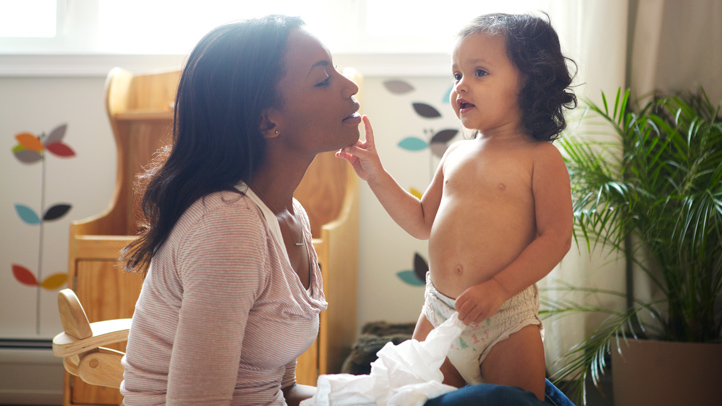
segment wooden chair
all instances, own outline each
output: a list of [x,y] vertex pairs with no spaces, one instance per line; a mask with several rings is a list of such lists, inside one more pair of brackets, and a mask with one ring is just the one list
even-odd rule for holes
[[63,289],[58,294],[58,307],[61,321],[64,331],[53,338],[53,355],[63,358],[64,367],[67,372],[78,377],[88,384],[114,388],[119,388],[123,378],[123,368],[120,362],[125,353],[102,346],[127,341],[131,319],[116,319],[90,323],[81,304],[72,289]]

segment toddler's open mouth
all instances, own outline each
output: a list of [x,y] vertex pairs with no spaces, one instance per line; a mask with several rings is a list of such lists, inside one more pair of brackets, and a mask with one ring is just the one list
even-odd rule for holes
[[463,99],[457,99],[457,104],[460,108],[460,111],[463,112],[468,111],[468,109],[475,107],[475,105]]

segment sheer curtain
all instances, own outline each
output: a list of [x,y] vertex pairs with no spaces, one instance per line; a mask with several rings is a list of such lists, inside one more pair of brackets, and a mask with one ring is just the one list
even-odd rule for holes
[[691,90],[698,86],[703,86],[711,101],[715,104],[722,100],[722,0],[696,0],[692,2],[680,0],[638,0],[632,42],[632,52],[629,65],[629,83],[634,95],[643,96],[656,89],[667,91]]
[[[578,67],[575,90],[581,107],[586,99],[601,103],[601,92],[614,95],[618,88],[625,86],[628,33],[629,2],[625,0],[560,1],[550,1],[548,12],[555,18],[552,22],[559,33],[563,51],[575,61]],[[541,288],[557,286],[561,282],[577,286],[585,286],[622,291],[625,289],[625,261],[606,251],[596,249],[590,257],[585,246],[574,245],[569,253],[558,267],[539,284]],[[601,320],[599,315],[585,314],[558,317],[544,320],[547,367],[550,372],[555,372],[559,366],[556,362],[572,347],[583,339]],[[623,309],[626,302],[618,299],[614,301],[606,297],[593,297],[547,290],[543,294],[551,299],[567,298],[582,304]],[[570,120],[570,128],[579,126],[582,132],[584,124]]]
[[[550,0],[547,9],[559,34],[564,50],[578,65],[576,92],[582,106],[585,99],[601,104],[601,91],[613,100],[618,88],[631,88],[632,98],[648,95],[654,90],[673,92],[703,86],[711,101],[716,105],[722,98],[722,0],[596,0],[574,1]],[[540,287],[552,287],[560,283],[626,292],[625,260],[608,251],[596,249],[589,255],[586,247],[575,245],[559,266],[540,283]],[[595,328],[604,316],[589,314],[565,316],[545,320],[545,347],[548,370],[553,373],[558,370],[558,360],[573,346]],[[551,299],[570,298],[581,304],[622,310],[626,305],[625,300],[599,296],[570,295],[551,290],[543,293]],[[634,292],[639,296],[654,295],[647,281],[635,275]],[[592,133],[585,130],[585,124],[571,121],[570,127],[578,126],[580,133]],[[595,134],[587,136],[598,138],[603,137]]]

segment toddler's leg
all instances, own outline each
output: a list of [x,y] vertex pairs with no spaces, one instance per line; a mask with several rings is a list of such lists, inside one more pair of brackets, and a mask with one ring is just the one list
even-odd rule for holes
[[493,346],[481,366],[482,377],[486,383],[506,385],[518,387],[535,394],[538,399],[544,400],[545,382],[545,370],[544,351],[539,328],[535,325],[529,325]]
[[[451,363],[447,357],[440,369],[444,376],[443,383],[452,386],[459,388],[464,387],[466,383],[454,366]],[[433,326],[422,313],[418,320],[412,337],[418,341],[424,341],[428,335],[433,330]]]

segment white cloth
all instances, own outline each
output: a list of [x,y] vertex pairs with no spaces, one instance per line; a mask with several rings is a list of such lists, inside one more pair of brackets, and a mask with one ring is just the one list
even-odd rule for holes
[[454,315],[430,332],[425,341],[420,342],[414,339],[407,340],[396,346],[389,341],[377,354],[379,358],[371,364],[371,371],[369,375],[336,374],[318,376],[317,391],[314,397],[301,402],[301,406],[334,406],[351,405],[366,406],[375,405],[398,406],[421,406],[430,398],[436,397],[456,389],[456,388],[442,383],[443,375],[440,370],[453,341],[460,336],[465,324],[458,320],[458,314]]

